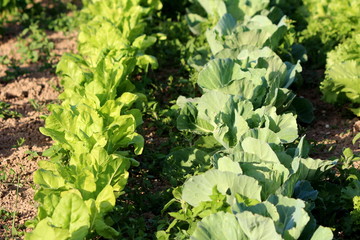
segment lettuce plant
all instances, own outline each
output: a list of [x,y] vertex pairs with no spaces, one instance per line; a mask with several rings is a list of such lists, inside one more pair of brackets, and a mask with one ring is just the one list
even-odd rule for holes
[[340,2],[336,0],[305,0],[300,14],[303,15],[308,24],[305,30],[301,32],[300,42],[305,45],[308,50],[313,67],[323,67],[326,63],[326,55],[329,51],[333,50],[335,46],[343,42],[348,38],[352,36],[354,32],[360,31],[360,22],[358,16],[358,10],[360,7],[360,2],[358,1],[345,0]]
[[[79,38],[79,54],[66,54],[59,63],[57,71],[63,78],[64,91],[59,98],[64,101],[59,105],[51,105],[51,115],[47,117],[45,127],[39,129],[43,134],[52,138],[55,143],[46,153],[52,159],[39,162],[39,168],[34,175],[34,182],[40,186],[34,197],[39,204],[37,218],[27,224],[35,230],[26,235],[26,239],[80,239],[102,237],[109,239],[120,238],[120,233],[110,226],[114,223],[106,215],[114,209],[116,200],[122,194],[129,175],[128,170],[130,166],[139,164],[129,155],[142,153],[144,145],[144,138],[135,131],[142,122],[141,110],[131,107],[137,102],[142,101],[146,98],[141,94],[129,93],[135,89],[128,79],[138,65],[146,71],[149,64],[156,66],[158,61],[153,57],[147,55],[143,52],[155,42],[154,38],[143,34],[144,29],[143,18],[157,8],[161,8],[161,4],[158,0],[148,1],[149,8],[140,7],[140,0],[109,1],[84,1],[86,6],[84,12],[94,19],[89,26],[83,25]],[[140,27],[131,32],[130,28],[138,23]],[[109,30],[106,35],[104,30]]]
[[338,46],[332,51],[328,53],[326,69],[326,76],[320,87],[321,90],[324,95],[323,97],[325,101],[332,103],[341,103],[350,102],[354,105],[349,108],[355,115],[360,116],[360,106],[359,108],[360,100],[360,55],[358,51],[360,44],[360,39],[359,35],[354,34],[354,36]]
[[186,16],[188,24],[192,32],[198,35],[203,34],[204,30],[206,30],[204,27],[213,25],[222,17],[226,14],[230,14],[237,20],[243,21],[246,16],[252,16],[261,11],[262,10],[266,9],[269,4],[269,0],[260,0],[252,1],[250,5],[247,1],[229,0],[230,1],[219,0],[197,0],[195,6],[196,4],[200,5],[203,10],[205,10],[206,16],[203,16],[203,14],[199,13],[200,11],[191,12]]

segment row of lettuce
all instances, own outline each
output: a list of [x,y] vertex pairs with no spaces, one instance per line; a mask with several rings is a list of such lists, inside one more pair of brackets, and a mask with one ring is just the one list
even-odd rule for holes
[[358,17],[358,12],[356,9],[360,9],[360,1],[350,1],[340,2],[332,1],[326,7],[327,11],[324,15],[328,16],[330,14],[334,16],[329,25],[334,26],[331,32],[340,31],[333,35],[343,36],[343,38],[337,41],[340,43],[327,54],[326,63],[325,79],[321,84],[320,88],[324,96],[324,100],[330,103],[345,104],[355,115],[360,116],[360,32],[360,21]]
[[[296,239],[333,239],[333,234],[330,228],[319,226],[311,212],[318,193],[311,185],[312,180],[319,179],[322,174],[334,166],[335,162],[309,158],[308,151],[303,137],[299,139],[297,120],[309,123],[313,118],[311,104],[306,100],[297,96],[288,88],[297,81],[301,72],[300,59],[304,58],[304,49],[298,45],[289,45],[286,41],[290,23],[279,8],[269,7],[270,1],[253,1],[249,4],[241,1],[220,1],[197,0],[195,9],[203,8],[198,12],[190,12],[187,16],[188,23],[194,34],[206,35],[206,43],[190,61],[197,71],[197,83],[203,95],[196,98],[179,97],[177,102],[180,112],[177,122],[177,128],[195,135],[196,141],[192,147],[172,149],[164,169],[180,182],[186,180],[184,184],[173,191],[174,198],[165,208],[173,208],[175,202],[180,209],[169,213],[173,219],[168,228],[157,232],[158,239]],[[282,60],[277,53],[287,52],[293,62]]]
[[330,103],[341,105],[346,105],[355,115],[360,116],[360,55],[359,51],[360,43],[360,25],[359,16],[360,0],[346,0],[342,1],[334,0],[293,0],[289,1],[275,0],[273,2],[280,5],[292,18],[296,20],[296,25],[299,32],[299,39],[306,47],[308,51],[310,63],[312,68],[326,68],[325,73],[325,78],[320,87],[324,100]]
[[26,235],[25,239],[81,239],[101,236],[108,239],[121,238],[120,233],[111,227],[112,223],[106,214],[113,210],[117,198],[122,194],[128,178],[128,169],[133,165],[138,165],[137,161],[132,158],[133,154],[139,155],[143,150],[144,138],[136,132],[136,128],[142,124],[141,102],[146,101],[146,96],[134,92],[135,88],[130,80],[134,73],[147,70],[151,66],[157,68],[157,61],[155,57],[145,54],[145,50],[156,42],[156,37],[145,35],[146,19],[162,7],[161,2],[157,0],[142,1],[138,0],[117,0],[95,1],[83,1],[82,17],[87,20],[80,27],[78,39],[78,54],[64,54],[57,67],[57,71],[62,80],[63,92],[59,97],[61,104],[51,106],[51,114],[46,119],[45,127],[40,129],[43,134],[52,138],[55,144],[43,154],[49,156],[50,161],[39,161],[39,168],[34,174],[34,183],[39,185],[34,198],[38,203],[38,213],[36,218],[26,224],[34,230]]

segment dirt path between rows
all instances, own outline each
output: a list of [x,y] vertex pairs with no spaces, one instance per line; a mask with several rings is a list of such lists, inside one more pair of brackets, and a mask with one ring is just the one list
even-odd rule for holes
[[[45,158],[40,156],[43,151],[51,145],[51,139],[43,135],[39,131],[39,127],[42,127],[44,123],[41,116],[47,113],[46,105],[57,101],[59,81],[56,75],[49,69],[40,71],[36,65],[22,65],[21,68],[26,69],[27,73],[8,83],[0,83],[0,101],[11,104],[11,109],[21,113],[23,117],[17,118],[0,119],[0,233],[0,239],[8,238],[12,236],[11,232],[13,220],[18,231],[23,231],[25,228],[24,223],[28,220],[34,218],[36,214],[36,204],[33,199],[35,186],[32,180],[32,174],[37,168],[37,161]],[[76,44],[76,34],[49,33],[48,38],[55,42],[55,47],[54,52],[59,56],[66,52],[74,52]],[[14,37],[0,43],[0,56],[5,55],[19,57],[15,52],[16,37]],[[0,78],[5,76],[6,66],[0,66]]]

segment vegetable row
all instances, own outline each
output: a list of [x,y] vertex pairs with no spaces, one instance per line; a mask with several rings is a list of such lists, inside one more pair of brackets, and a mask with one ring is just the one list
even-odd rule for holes
[[250,5],[240,1],[217,1],[199,0],[195,2],[205,10],[206,16],[191,12],[187,17],[190,26],[195,34],[206,34],[207,47],[202,48],[192,62],[198,71],[197,83],[202,92],[202,96],[195,98],[179,97],[177,101],[180,111],[177,121],[177,129],[194,134],[196,139],[192,147],[172,150],[168,158],[166,169],[178,179],[187,179],[184,184],[173,191],[174,198],[165,208],[177,201],[180,211],[169,213],[173,220],[167,229],[157,232],[158,239],[294,239],[332,239],[333,235],[330,229],[316,224],[316,220],[311,214],[317,194],[311,185],[311,181],[320,177],[322,173],[334,166],[333,162],[309,158],[307,148],[303,137],[299,139],[297,121],[312,122],[312,106],[307,100],[296,97],[289,87],[296,82],[301,71],[300,60],[304,55],[301,46],[291,46],[290,55],[294,62],[283,61],[277,53],[284,45],[285,37],[289,28],[288,20],[278,8],[269,8],[269,1],[252,1]]
[[61,78],[64,91],[59,97],[61,104],[51,106],[51,115],[47,117],[45,127],[39,130],[54,140],[54,145],[44,153],[51,160],[39,162],[39,168],[34,174],[34,182],[40,186],[34,197],[38,204],[38,216],[27,225],[35,229],[26,235],[26,239],[81,239],[99,236],[110,239],[120,237],[120,233],[111,227],[112,221],[106,215],[114,208],[116,200],[123,192],[129,175],[128,168],[139,163],[132,158],[132,154],[141,154],[144,144],[144,138],[135,131],[142,122],[142,116],[139,107],[141,102],[146,100],[146,96],[134,92],[135,88],[130,80],[134,73],[147,70],[149,66],[158,67],[156,58],[145,53],[146,49],[155,43],[156,37],[145,35],[146,18],[162,7],[161,1],[153,0],[145,2],[138,0],[108,0],[104,1],[83,1],[82,17],[87,20],[80,26],[77,54],[64,54],[57,67],[57,72]]

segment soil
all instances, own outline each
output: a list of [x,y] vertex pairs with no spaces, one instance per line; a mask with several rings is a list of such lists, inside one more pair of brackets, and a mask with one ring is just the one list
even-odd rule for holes
[[[37,168],[37,162],[46,159],[40,155],[45,150],[52,144],[51,139],[41,134],[38,129],[44,125],[41,115],[48,114],[46,107],[47,104],[52,103],[56,101],[59,93],[59,80],[52,69],[43,70],[39,69],[39,64],[24,64],[20,66],[26,73],[9,82],[0,82],[0,101],[11,104],[11,109],[22,114],[22,117],[16,118],[0,119],[0,239],[10,237],[13,221],[18,231],[25,231],[24,223],[36,216],[36,204],[33,199],[35,186],[32,180],[33,173]],[[76,33],[65,35],[60,32],[54,33],[48,31],[48,38],[55,43],[55,47],[54,52],[56,55],[54,62],[58,61],[59,57],[66,52],[74,52],[76,44]],[[16,52],[16,35],[3,40],[0,44],[0,56],[6,55],[16,58],[21,58]],[[6,66],[0,64],[0,78],[5,76]]]
[[[354,153],[360,153],[359,142],[353,145],[352,141],[356,134],[360,132],[360,118],[356,117],[348,110],[346,106],[335,105],[327,103],[322,100],[322,94],[318,86],[320,81],[324,78],[324,74],[322,70],[305,70],[303,74],[303,78],[314,79],[312,84],[305,83],[297,94],[299,96],[307,98],[313,104],[315,119],[312,123],[307,126],[304,126],[303,133],[306,134],[306,138],[312,146],[310,156],[314,158],[327,159],[331,157],[339,157],[342,153],[343,149],[348,148],[352,149]],[[311,89],[306,87],[306,84],[311,85]]]

